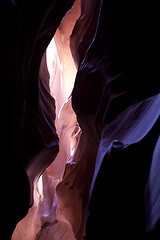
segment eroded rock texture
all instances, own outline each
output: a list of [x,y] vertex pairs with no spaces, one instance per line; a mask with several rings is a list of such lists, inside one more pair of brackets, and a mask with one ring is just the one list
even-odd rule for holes
[[6,239],[19,240],[44,240],[121,239],[159,239],[160,199],[160,182],[159,169],[160,153],[159,149],[160,117],[160,85],[158,78],[159,35],[158,30],[159,17],[156,4],[149,3],[112,0],[62,0],[28,1],[8,0],[2,5],[2,9],[6,14],[1,21],[1,74],[2,98],[1,102],[2,124],[5,131],[2,131],[2,155],[5,159],[2,163],[2,167],[7,173],[7,177],[2,189],[5,211],[2,215]]

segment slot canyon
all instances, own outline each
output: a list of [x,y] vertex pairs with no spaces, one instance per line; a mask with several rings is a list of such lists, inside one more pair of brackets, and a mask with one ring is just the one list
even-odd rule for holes
[[1,82],[1,220],[1,235],[5,240],[114,240],[118,239],[129,240],[160,240],[160,91],[159,68],[159,36],[158,32],[160,19],[158,3],[142,1],[114,0],[6,0],[1,2],[1,14],[0,18],[1,30],[1,62],[0,66]]

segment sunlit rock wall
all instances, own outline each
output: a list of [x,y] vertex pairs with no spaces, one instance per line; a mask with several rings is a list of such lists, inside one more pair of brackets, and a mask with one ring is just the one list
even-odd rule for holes
[[[7,169],[8,180],[11,184],[8,192],[8,185],[4,185],[3,193],[6,212],[2,214],[7,239],[18,240],[42,240],[61,239],[65,240],[100,239],[155,239],[159,233],[160,206],[159,177],[159,161],[160,157],[159,146],[160,120],[160,85],[158,79],[159,36],[157,31],[159,19],[158,8],[155,4],[113,0],[88,0],[28,1],[15,1],[11,0],[2,5],[2,9],[7,13],[1,21],[2,29],[2,80],[2,115],[2,124],[5,130],[2,134],[2,152],[5,157],[3,169]],[[8,12],[13,21],[7,21]]]

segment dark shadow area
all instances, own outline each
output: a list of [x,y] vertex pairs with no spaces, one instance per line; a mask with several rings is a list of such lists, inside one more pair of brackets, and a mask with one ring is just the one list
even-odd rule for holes
[[[145,240],[145,217],[144,194],[146,184],[148,177],[152,156],[160,130],[160,117],[150,131],[141,141],[128,147],[121,149],[116,148],[112,146],[110,153],[106,155],[101,166],[90,201],[89,208],[89,213],[86,230],[87,236],[87,240],[100,239],[108,239],[113,240],[122,238],[127,240],[138,239]],[[156,228],[152,233],[150,233],[147,239],[154,240],[160,239],[159,223]]]

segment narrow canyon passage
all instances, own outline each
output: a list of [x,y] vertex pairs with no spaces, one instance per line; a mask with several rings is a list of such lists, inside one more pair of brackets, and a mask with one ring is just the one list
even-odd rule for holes
[[[40,161],[40,156],[37,156],[37,159],[32,161],[26,168],[27,173],[31,182],[33,194],[32,201],[33,204],[25,218],[18,223],[12,237],[13,240],[24,239],[80,239],[85,238],[85,228],[90,185],[93,176],[95,159],[98,148],[98,144],[92,137],[87,129],[81,130],[77,121],[77,117],[72,107],[72,92],[76,76],[77,70],[70,48],[70,38],[75,24],[81,12],[80,1],[77,1],[65,16],[62,21],[46,50],[41,62],[39,74],[40,104],[41,103],[43,114],[48,123],[52,125],[55,120],[55,127],[59,140],[59,151],[56,158],[45,170],[39,168],[39,172],[35,177],[35,170]],[[52,153],[48,155],[44,153],[45,162],[47,162]],[[55,100],[55,118],[51,118],[54,107]]]
[[2,179],[3,206],[5,211],[2,215],[3,222],[2,227],[3,235],[8,240],[66,240],[127,239],[155,240],[160,238],[160,165],[159,137],[160,131],[160,83],[157,79],[159,75],[159,64],[157,60],[159,55],[159,35],[157,30],[159,21],[158,6],[150,3],[121,1],[117,0],[49,0],[42,1],[7,0],[2,5],[2,10],[5,14],[1,18],[1,88],[1,120],[4,131],[1,132],[2,141],[2,167],[6,172],[6,179]]

